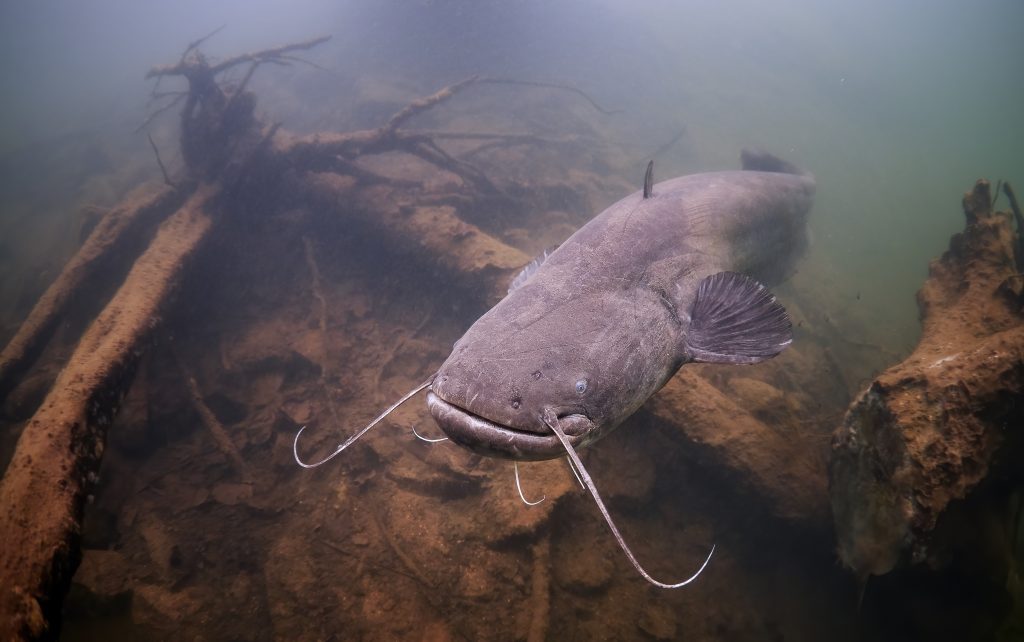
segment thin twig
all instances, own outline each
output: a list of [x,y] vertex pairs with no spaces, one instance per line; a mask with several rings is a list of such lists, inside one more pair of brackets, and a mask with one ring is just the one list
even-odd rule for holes
[[427,590],[428,599],[432,599],[434,590],[436,590],[436,584],[430,581],[412,558],[409,557],[397,544],[389,530],[385,528],[375,510],[371,508],[368,512],[371,518],[382,538],[387,544],[392,551],[399,559],[405,567]]
[[225,23],[202,37],[189,43],[186,48],[181,57],[182,63],[190,52],[198,47],[207,40],[220,32],[226,27],[226,23]]
[[158,109],[149,115],[134,131],[137,133],[145,128],[161,114],[177,105],[181,100],[189,95],[189,92],[182,92],[166,105]]
[[[354,558],[361,563],[367,563],[364,556],[356,554],[346,550],[332,541],[322,538],[317,538],[315,541],[325,546],[342,555]],[[421,579],[406,571],[387,565],[372,563],[368,563],[369,566],[376,569],[397,574],[408,578],[419,583]],[[425,588],[432,588],[428,586]]]
[[431,108],[439,103],[447,100],[470,85],[478,81],[479,77],[473,76],[448,86],[429,96],[415,100],[390,118],[382,128],[383,132],[392,133],[401,125],[415,115]]
[[[176,75],[186,75],[200,68],[205,70],[212,76],[220,73],[238,65],[253,61],[266,62],[281,59],[287,52],[310,49],[329,40],[331,36],[323,36],[302,42],[289,44],[269,49],[244,54],[232,57],[210,66],[201,58],[197,60],[186,60],[184,56],[175,64],[154,66],[146,73],[146,78]],[[194,49],[192,46],[186,53]]]
[[407,151],[441,168],[449,171],[474,185],[484,193],[497,194],[502,194],[501,190],[488,179],[482,172],[466,162],[458,160],[439,147],[434,141],[427,137],[419,137],[419,141]]
[[243,79],[231,96],[226,105],[222,113],[222,118],[228,118],[232,112],[232,108],[237,101],[238,97],[243,94],[244,91],[255,71],[261,62],[259,59],[252,62],[252,63]]
[[583,97],[590,105],[603,114],[607,115],[611,115],[624,112],[620,109],[610,110],[602,107],[590,96],[583,91],[573,86],[564,84],[501,78],[480,78],[479,83],[496,84],[528,86],[555,89],[571,92]]
[[380,360],[381,365],[376,372],[373,390],[379,399],[382,397],[381,392],[381,384],[385,370],[395,358],[398,353],[408,341],[416,337],[429,322],[432,315],[432,310],[429,310],[417,326],[411,331],[392,343],[391,347],[383,359]]
[[678,143],[686,133],[686,128],[684,127],[669,140],[658,148],[653,152],[645,156],[644,159],[653,159],[658,157],[662,154],[666,152]]
[[188,389],[193,406],[200,418],[201,422],[210,433],[213,438],[215,444],[222,453],[232,464],[243,483],[251,484],[253,480],[252,474],[237,448],[224,427],[204,401],[202,394],[195,379],[186,367],[179,361],[179,366]]
[[316,69],[326,72],[334,74],[334,70],[331,69],[318,64],[307,59],[296,56],[280,56],[280,60],[295,62],[307,65]]
[[322,36],[301,42],[289,44],[274,48],[251,53],[244,54],[227,59],[211,67],[211,72],[215,74],[237,65],[247,62],[257,60],[263,61],[281,57],[285,53],[293,51],[306,50],[310,49],[331,39],[331,36]]
[[147,137],[156,157],[156,159],[164,179],[165,184],[171,187],[176,187],[175,183],[172,182],[162,161],[157,147],[153,139],[152,135],[147,132]]

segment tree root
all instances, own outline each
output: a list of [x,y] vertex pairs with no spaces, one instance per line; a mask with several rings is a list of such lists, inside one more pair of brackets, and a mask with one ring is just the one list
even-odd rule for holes
[[218,190],[204,185],[161,226],[150,248],[139,258],[120,289],[86,332],[48,396],[23,431],[12,459],[0,485],[0,542],[0,640],[35,639],[56,635],[63,598],[80,559],[79,542],[85,498],[95,483],[107,429],[131,380],[142,346],[187,261],[205,237],[212,223],[208,211]]
[[151,231],[152,227],[180,205],[186,193],[170,187],[154,190],[150,186],[144,186],[132,192],[101,219],[84,243],[41,297],[17,332],[0,354],[0,400],[6,395],[40,352],[56,327],[76,293],[90,288],[95,280],[110,266],[113,255],[131,253],[135,245]]
[[[880,375],[854,402],[834,436],[830,476],[831,498],[841,560],[860,576],[888,573],[908,552],[910,560],[928,561],[932,531],[952,502],[965,497],[991,472],[996,452],[1008,437],[1003,428],[1020,425],[1020,410],[1014,406],[1024,392],[1024,280],[1016,271],[1014,260],[1015,237],[1008,213],[992,213],[988,182],[982,180],[963,198],[967,229],[951,238],[949,250],[930,265],[929,276],[917,298],[924,328],[920,342],[910,357]],[[1008,462],[1019,460],[1020,453],[1004,453],[1000,458]]]
[[524,253],[505,244],[456,216],[454,208],[447,206],[419,206],[407,196],[398,193],[388,185],[374,185],[355,190],[351,180],[334,174],[316,173],[307,176],[301,183],[302,198],[313,209],[360,221],[385,234],[395,243],[410,248],[435,260],[447,273],[494,299],[503,296],[513,275],[531,259]]
[[[300,204],[353,219],[437,263],[441,282],[455,281],[474,291],[503,296],[509,280],[530,258],[460,219],[451,205],[424,206],[421,201],[429,196],[419,183],[390,180],[358,167],[357,161],[366,155],[393,152],[414,155],[462,180],[457,196],[490,202],[509,198],[481,170],[443,149],[436,140],[458,136],[458,131],[435,135],[401,129],[415,116],[442,104],[468,87],[479,83],[524,84],[572,90],[599,106],[579,90],[555,85],[469,78],[408,104],[379,128],[364,131],[297,136],[260,124],[254,115],[255,99],[245,87],[260,64],[307,63],[292,54],[324,43],[326,37],[236,56],[212,65],[197,49],[212,33],[190,44],[176,63],[152,68],[146,78],[156,78],[153,99],[172,99],[142,124],[144,128],[160,113],[182,101],[180,136],[185,179],[153,194],[135,193],[107,215],[49,289],[0,357],[0,395],[29,367],[66,311],[73,294],[86,288],[108,259],[169,214],[112,299],[91,324],[39,410],[25,428],[0,487],[0,639],[35,639],[57,635],[61,604],[80,557],[79,540],[85,498],[94,483],[109,426],[130,383],[138,359],[183,270],[212,229],[211,209],[232,211],[230,198],[244,197],[253,187],[286,175]],[[245,480],[251,480],[250,472],[224,429],[206,405],[194,380],[184,371],[193,405],[215,442]],[[381,527],[382,537],[414,577],[426,587],[427,599],[436,606],[432,584]],[[310,242],[305,243],[320,309],[320,332],[326,336],[326,307]],[[249,64],[241,84],[230,88],[217,82],[220,73]],[[174,75],[188,79],[188,91],[159,92],[160,80]],[[499,137],[487,141],[513,145],[538,142],[527,136]],[[172,181],[157,154],[166,183]],[[324,354],[321,379],[329,376]]]

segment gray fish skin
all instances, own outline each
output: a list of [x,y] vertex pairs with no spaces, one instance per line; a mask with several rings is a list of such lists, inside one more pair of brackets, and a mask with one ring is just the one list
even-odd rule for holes
[[[680,366],[693,359],[687,351],[687,331],[698,286],[705,277],[724,271],[740,272],[769,285],[789,275],[807,244],[807,219],[816,188],[811,175],[784,172],[792,167],[769,156],[777,171],[724,171],[685,176],[655,184],[649,199],[640,190],[615,203],[576,232],[545,260],[531,277],[480,318],[455,345],[431,384],[426,403],[439,426],[454,442],[486,456],[538,461],[565,455],[564,448],[541,418],[548,409],[554,410],[574,447],[588,446],[620,424],[673,376]],[[755,157],[744,154],[744,167],[766,166]]]

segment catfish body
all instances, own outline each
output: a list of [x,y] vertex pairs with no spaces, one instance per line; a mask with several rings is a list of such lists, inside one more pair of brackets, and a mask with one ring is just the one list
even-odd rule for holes
[[582,227],[553,252],[461,337],[429,386],[428,405],[440,428],[454,441],[481,454],[514,459],[550,459],[566,453],[544,418],[555,416],[574,447],[589,445],[622,422],[687,362],[753,363],[774,356],[790,342],[790,325],[783,309],[759,282],[774,284],[789,274],[806,245],[806,222],[815,191],[814,178],[771,156],[744,153],[744,170],[694,174],[651,185],[648,177],[644,189],[621,199]]

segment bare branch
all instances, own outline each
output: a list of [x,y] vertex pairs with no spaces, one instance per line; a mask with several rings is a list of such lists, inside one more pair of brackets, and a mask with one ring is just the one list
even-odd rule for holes
[[183,92],[178,95],[171,101],[169,103],[158,109],[148,116],[134,131],[137,133],[143,130],[161,114],[177,105],[184,98],[188,96],[188,92]]
[[591,96],[579,89],[570,85],[555,83],[498,78],[480,78],[479,83],[510,85],[530,86],[535,87],[555,89],[571,92],[576,94],[582,97],[598,111],[606,115],[610,115],[623,112],[621,109],[611,110],[606,109],[599,105]]
[[289,44],[269,49],[244,54],[232,57],[213,65],[208,65],[204,60],[196,61],[183,58],[173,65],[158,65],[151,68],[146,74],[146,78],[176,75],[187,75],[198,68],[206,69],[210,75],[214,75],[241,64],[257,61],[261,62],[280,61],[284,54],[292,51],[307,50],[329,40],[332,36],[323,36],[306,41]]
[[335,73],[333,70],[301,57],[295,56],[281,56],[280,59],[304,64],[325,72],[331,73]]
[[479,76],[474,76],[448,86],[432,95],[413,101],[403,109],[391,117],[382,129],[388,133],[392,133],[407,120],[420,113],[429,109],[438,104],[447,100],[468,86],[478,81]]
[[291,51],[308,50],[331,39],[331,36],[322,36],[310,40],[298,43],[294,43],[274,48],[251,53],[244,54],[227,59],[211,67],[211,71],[215,74],[234,66],[252,61],[265,61],[281,58],[283,54]]
[[180,61],[183,62],[189,53],[201,45],[207,40],[215,35],[225,28],[227,24],[223,24],[206,35],[189,43],[184,52],[182,53]]
[[155,155],[158,164],[164,179],[165,184],[171,187],[175,187],[175,183],[169,178],[167,171],[162,161],[157,147],[153,139],[151,134],[147,133],[147,137]]

